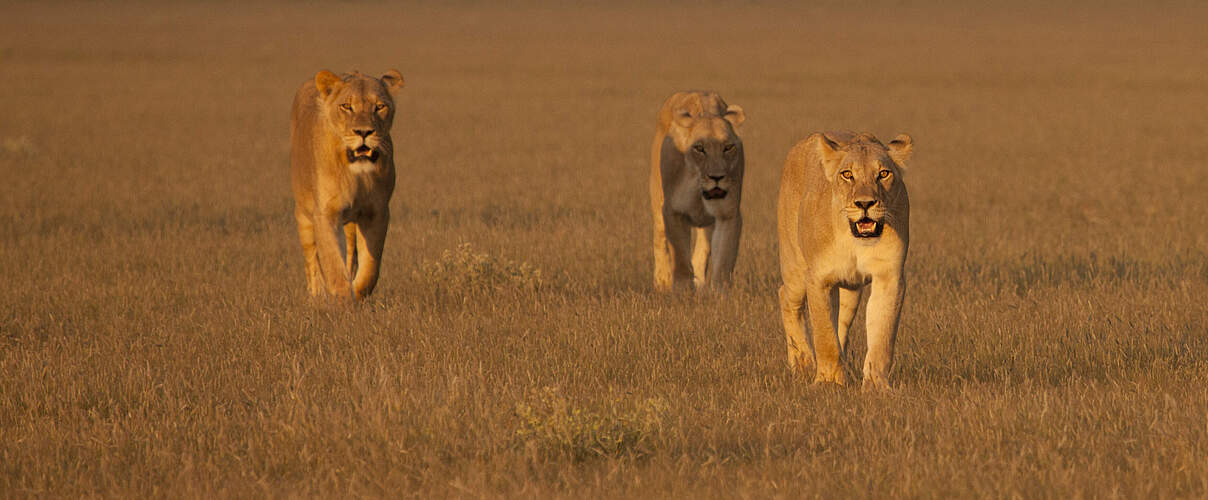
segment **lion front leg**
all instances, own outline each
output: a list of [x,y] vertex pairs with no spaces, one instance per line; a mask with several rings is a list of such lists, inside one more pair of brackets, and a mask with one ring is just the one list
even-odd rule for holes
[[357,299],[363,299],[372,293],[378,280],[381,260],[389,222],[389,213],[388,208],[381,208],[372,219],[358,224],[359,229],[357,243],[360,262],[353,286]]
[[720,219],[715,222],[712,238],[713,255],[711,264],[709,268],[709,284],[712,288],[722,291],[728,290],[731,283],[732,275],[737,259],[742,229],[742,217],[737,213],[734,217],[727,219]]
[[866,324],[868,347],[863,369],[863,389],[889,389],[889,374],[892,369],[895,339],[905,290],[905,278],[899,274],[884,278],[874,277],[871,284],[871,290],[866,311]]
[[814,363],[814,354],[806,336],[805,321],[803,314],[805,298],[804,290],[800,287],[792,287],[787,283],[780,287],[779,292],[780,306],[786,339],[789,370],[796,375],[806,376]]
[[324,291],[316,247],[314,223],[310,215],[299,209],[295,211],[295,217],[297,222],[299,238],[303,254],[308,294],[314,298]]
[[351,299],[351,280],[346,265],[344,239],[345,235],[343,225],[334,213],[319,214],[315,226],[315,239],[319,266],[326,285],[327,291],[332,295],[341,299]]
[[667,238],[670,244],[673,259],[672,272],[673,289],[684,289],[689,290],[693,289],[693,271],[691,263],[691,227],[684,217],[665,213],[664,218]]
[[808,284],[806,291],[810,325],[813,331],[813,345],[817,367],[815,383],[831,382],[846,386],[847,378],[841,363],[841,355],[835,326],[838,301],[838,293],[836,285]]

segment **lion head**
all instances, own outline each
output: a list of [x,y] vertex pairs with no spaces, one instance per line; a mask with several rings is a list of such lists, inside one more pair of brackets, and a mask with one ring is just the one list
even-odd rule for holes
[[328,129],[339,135],[344,145],[346,159],[350,165],[362,162],[376,163],[382,155],[392,155],[392,145],[390,134],[395,108],[391,94],[403,87],[403,78],[397,70],[390,70],[380,78],[369,77],[358,72],[338,76],[330,71],[322,70],[315,76],[314,80],[321,104],[322,119],[327,122]]
[[706,200],[718,200],[727,198],[734,189],[740,189],[744,166],[744,155],[742,142],[734,130],[746,119],[742,108],[736,105],[728,105],[716,94],[703,94],[693,93],[675,107],[672,131],[677,148],[684,153],[686,165],[690,171],[696,173],[700,182],[701,196]]
[[823,162],[825,176],[831,185],[832,203],[848,226],[853,237],[860,239],[874,239],[880,237],[886,224],[893,225],[893,220],[901,212],[900,207],[905,201],[905,187],[901,179],[905,164],[912,152],[912,138],[905,134],[898,135],[887,147],[870,134],[829,133],[815,134],[817,147]]

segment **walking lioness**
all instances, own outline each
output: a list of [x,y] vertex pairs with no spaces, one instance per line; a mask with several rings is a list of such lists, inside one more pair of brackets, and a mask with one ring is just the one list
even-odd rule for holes
[[381,256],[389,222],[389,203],[395,184],[395,171],[390,131],[395,110],[392,95],[403,86],[403,78],[395,69],[378,79],[356,72],[339,76],[325,69],[300,87],[294,99],[291,120],[291,182],[296,203],[295,212],[305,263],[308,291],[313,297],[326,293],[340,299],[363,298],[372,292],[377,282]]
[[744,120],[743,110],[737,105],[727,105],[718,94],[709,92],[679,92],[668,98],[659,112],[652,150],[650,189],[653,215],[654,285],[656,290],[665,291],[673,288],[690,289],[695,285],[723,289],[728,287],[737,256],[742,226],[740,207],[744,162],[743,145],[735,130]]
[[[888,388],[888,378],[893,359],[893,347],[905,290],[904,269],[909,237],[909,200],[901,174],[913,147],[909,135],[899,135],[887,147],[870,134],[842,133],[813,134],[792,149],[783,168],[778,204],[779,249],[783,284],[778,292],[787,343],[789,369],[804,375],[816,363],[815,382],[847,383],[841,364],[850,326],[856,312],[862,288],[869,285],[866,328],[868,349],[863,368],[864,388]],[[807,339],[802,306],[807,305],[813,339]]]

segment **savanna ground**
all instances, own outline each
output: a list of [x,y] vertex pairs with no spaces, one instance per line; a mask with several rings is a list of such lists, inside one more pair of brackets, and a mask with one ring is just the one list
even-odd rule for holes
[[[17,3],[0,5],[0,276],[0,496],[335,496],[872,497],[1194,497],[1208,495],[1208,165],[1208,10],[1194,3],[973,6],[958,2],[695,5],[385,5],[377,3]],[[788,376],[775,294],[778,283],[774,196],[785,152],[809,132],[829,129],[913,134],[917,151],[907,179],[913,205],[909,282],[891,394],[811,386]],[[288,184],[288,112],[294,89],[321,68],[379,73],[393,66],[406,76],[394,132],[399,173],[382,281],[372,300],[353,308],[315,307],[307,300]],[[745,227],[734,293],[723,299],[652,294],[647,165],[655,111],[668,93],[708,87],[747,109]],[[856,332],[853,367],[863,358],[862,329]]]

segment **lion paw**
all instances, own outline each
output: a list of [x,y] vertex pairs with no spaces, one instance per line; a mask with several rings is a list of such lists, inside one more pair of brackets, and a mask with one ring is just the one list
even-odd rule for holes
[[865,377],[862,382],[861,390],[865,392],[888,392],[893,391],[886,378],[880,377]]
[[833,383],[840,386],[847,386],[847,376],[839,366],[829,370],[825,370],[819,367],[815,376],[814,384]]

